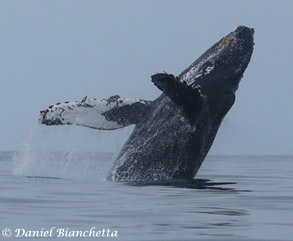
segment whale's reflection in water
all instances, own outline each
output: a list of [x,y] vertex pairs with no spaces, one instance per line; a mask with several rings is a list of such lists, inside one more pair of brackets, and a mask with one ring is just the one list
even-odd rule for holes
[[[141,182],[128,182],[123,184],[138,187],[143,187],[151,189],[155,187],[166,192],[164,206],[168,206],[174,216],[165,219],[161,217],[157,217],[162,221],[153,224],[156,232],[162,234],[170,232],[176,232],[176,230],[181,230],[186,233],[197,233],[197,240],[211,238],[214,240],[245,240],[246,236],[242,234],[248,231],[251,224],[247,221],[250,214],[249,209],[234,204],[234,199],[240,196],[244,197],[252,191],[248,189],[239,189],[237,182],[229,182],[223,181],[219,182],[203,178],[198,178],[190,180],[173,180],[163,181]],[[175,221],[170,223],[170,219]],[[184,216],[184,220],[180,219]],[[169,240],[177,240],[175,238]]]
[[[235,185],[238,183],[234,182],[215,182],[209,179],[204,179],[198,178],[196,179],[186,179],[170,180],[158,181],[136,182],[126,182],[125,184],[127,185],[140,187],[141,186],[158,186],[173,187],[177,188],[198,189],[217,190],[219,191],[240,192],[248,192],[251,190],[238,190],[234,187],[230,187],[230,185]],[[229,185],[229,188],[224,186]]]

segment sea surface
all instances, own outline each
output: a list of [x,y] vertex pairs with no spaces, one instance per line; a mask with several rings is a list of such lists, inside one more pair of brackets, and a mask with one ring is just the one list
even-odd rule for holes
[[[29,237],[28,231],[45,231],[53,228],[52,237],[47,238],[36,237],[32,240],[107,240],[140,241],[156,240],[160,241],[209,240],[293,240],[293,156],[208,156],[200,170],[195,180],[144,184],[106,182],[105,177],[115,157],[115,153],[76,152],[0,152],[0,233],[0,240],[29,240],[30,238],[15,238],[16,230],[21,228],[20,235],[25,232]],[[118,237],[74,237],[57,237],[57,229],[63,229],[69,231],[86,231],[92,228],[97,231],[105,229],[112,232],[117,231]],[[11,231],[11,238],[1,236],[9,234],[8,227]]]

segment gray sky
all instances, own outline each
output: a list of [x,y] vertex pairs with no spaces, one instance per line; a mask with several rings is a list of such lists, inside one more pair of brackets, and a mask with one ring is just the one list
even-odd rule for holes
[[[149,81],[152,73],[166,71],[177,75],[181,72],[214,43],[240,25],[245,25],[255,28],[255,52],[238,90],[236,102],[224,120],[211,151],[214,154],[293,154],[292,126],[293,110],[292,58],[293,54],[293,1],[271,1],[267,0],[249,1],[179,1],[175,0],[115,1],[61,0],[40,1],[29,0],[25,1],[1,0],[0,5],[0,61],[1,71],[0,106],[1,110],[0,127],[0,150],[18,150],[30,126],[36,125],[40,110],[51,104],[68,100],[80,100],[85,96],[100,98],[107,98],[115,94],[131,98],[155,99],[161,92]],[[110,150],[119,148],[132,128],[111,133],[101,133],[76,127],[42,127],[37,130],[43,133],[45,139],[49,138],[59,146],[70,145],[70,139],[81,137],[86,139],[86,147],[103,139],[100,150]]]

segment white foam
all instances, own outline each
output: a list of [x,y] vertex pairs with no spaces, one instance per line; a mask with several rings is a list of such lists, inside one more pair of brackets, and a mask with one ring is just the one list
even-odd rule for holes
[[[30,130],[23,142],[23,144],[19,151],[14,156],[15,165],[11,175],[24,176],[51,177],[58,178],[81,179],[88,179],[105,180],[106,176],[112,165],[115,158],[115,152],[118,152],[132,130],[132,127],[118,133],[102,131],[97,131],[86,128],[69,126],[53,127],[38,125]],[[112,145],[108,150],[116,150],[109,153],[101,152],[105,150],[105,145]]]

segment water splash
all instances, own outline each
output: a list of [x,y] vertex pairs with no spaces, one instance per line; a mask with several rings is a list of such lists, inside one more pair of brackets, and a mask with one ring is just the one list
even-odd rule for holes
[[48,127],[37,125],[30,129],[24,139],[23,144],[19,151],[15,154],[14,158],[15,166],[12,172],[12,175],[22,176],[79,179],[88,179],[105,180],[106,176],[112,165],[117,153],[128,136],[131,130],[130,127],[118,132],[98,131],[74,126]]

